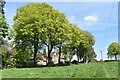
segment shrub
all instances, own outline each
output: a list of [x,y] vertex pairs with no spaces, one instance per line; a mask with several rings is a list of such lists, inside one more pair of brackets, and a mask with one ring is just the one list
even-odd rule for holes
[[16,65],[15,60],[13,54],[8,48],[4,47],[1,48],[2,54],[2,66],[3,68],[10,67],[15,67]]
[[56,65],[60,66],[64,66],[66,65],[62,62],[61,62]]
[[71,64],[70,63],[69,61],[65,61],[65,64],[66,66]]
[[92,59],[87,62],[94,63],[98,61],[96,59]]
[[74,60],[73,59],[72,64],[78,64],[78,61]]

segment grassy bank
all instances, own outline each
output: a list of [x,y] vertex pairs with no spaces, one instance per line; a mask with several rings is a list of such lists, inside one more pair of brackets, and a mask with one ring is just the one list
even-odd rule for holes
[[4,69],[2,72],[2,77],[5,78],[117,78],[118,76],[118,62],[98,62],[100,63],[95,63],[81,64],[68,66],[54,67],[50,67],[34,68],[20,68]]

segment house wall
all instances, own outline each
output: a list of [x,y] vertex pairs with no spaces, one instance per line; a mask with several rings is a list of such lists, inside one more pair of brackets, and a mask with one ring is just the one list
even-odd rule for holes
[[[59,61],[58,62],[59,56],[57,53],[53,53],[55,54],[52,56],[52,62],[55,64],[57,64]],[[61,62],[62,62],[66,61],[64,59],[63,60],[64,56],[60,56],[63,57],[61,58]]]
[[59,63],[58,62],[58,55],[55,53],[52,57],[52,62],[55,64]]

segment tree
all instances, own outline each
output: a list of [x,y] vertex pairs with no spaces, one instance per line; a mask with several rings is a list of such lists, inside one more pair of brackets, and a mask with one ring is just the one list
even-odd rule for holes
[[89,46],[87,50],[87,54],[86,57],[87,55],[87,60],[91,61],[96,58],[96,54],[93,47],[91,46],[90,47]]
[[57,10],[56,10],[51,6],[45,3],[30,3],[26,5],[17,9],[17,12],[14,18],[14,30],[16,31],[16,35],[15,39],[17,51],[26,51],[26,47],[29,50],[34,50],[31,52],[34,52],[34,61],[37,53],[40,48],[41,44],[47,45],[46,46],[48,50],[48,63],[51,63],[51,57],[50,55],[53,48],[55,46],[61,43],[62,42],[64,42],[62,38],[65,37],[67,37],[67,35],[69,28],[68,24],[69,24],[67,20],[65,15]]
[[44,9],[40,9],[44,4],[31,3],[29,4],[28,4],[17,9],[16,15],[14,17],[14,24],[13,26],[16,33],[15,38],[15,47],[19,55],[20,53],[21,57],[22,55],[27,56],[27,55],[31,56],[32,54],[33,53],[34,53],[33,58],[35,62],[36,60],[36,56],[38,51],[41,46],[41,45],[40,41],[41,42],[39,38],[40,38],[40,33],[42,25],[41,26],[42,22],[42,14],[44,14],[40,11]]
[[83,58],[83,62],[85,62],[89,59],[95,58],[96,55],[94,51],[94,48],[92,47],[95,43],[95,42],[94,38],[92,34],[86,31],[83,31],[83,36],[85,37],[81,39],[83,39],[79,44],[77,48],[77,55],[78,61]]
[[94,37],[90,32],[84,31],[86,39],[86,45],[87,43],[85,55],[85,60],[84,61],[86,62],[88,60],[94,59],[96,55],[94,51],[94,48],[92,47],[95,43]]
[[0,2],[0,44],[3,44],[4,40],[4,39],[8,34],[8,25],[5,19],[4,12],[3,7],[4,9],[5,2],[6,1],[2,0]]
[[[8,66],[8,64],[12,64],[11,63],[7,61],[11,61],[10,60],[7,56],[11,54],[10,50],[9,49],[11,48],[5,47],[7,43],[9,45],[6,39],[6,42],[5,39],[8,35],[8,25],[6,21],[4,9],[3,9],[5,5],[5,1],[4,0],[0,0],[0,56],[2,60],[0,60],[1,61],[3,62],[1,62],[3,66]],[[0,64],[0,66],[1,66],[1,65]]]
[[2,67],[15,67],[15,61],[14,57],[15,53],[14,55],[14,50],[13,50],[11,45],[7,42],[4,42],[3,46],[2,44],[0,50],[2,53],[2,59],[1,57],[2,61]]
[[[59,49],[59,61],[60,63],[60,59],[62,48],[65,45],[67,45],[69,49],[68,49],[72,57],[73,55],[80,44],[81,43],[87,43],[83,45],[84,47],[88,44],[89,41],[91,45],[92,44],[91,37],[88,41],[87,35],[85,35],[85,32],[79,29],[76,25],[70,24],[65,15],[57,10],[56,10],[51,6],[45,3],[30,3],[28,4],[17,9],[16,15],[14,17],[14,25],[13,25],[15,33],[15,47],[17,52],[19,56],[18,57],[22,56],[24,57],[30,55],[28,56],[33,56],[34,61],[36,60],[36,56],[38,52],[41,48],[41,47],[46,46],[48,50],[48,65],[51,64],[52,60],[50,55],[54,47],[58,47]],[[23,58],[22,60],[24,60]],[[32,53],[34,54],[31,54]]]
[[93,46],[95,42],[94,38],[92,34],[86,31],[84,31],[78,28],[77,25],[75,25],[71,24],[71,33],[70,31],[71,34],[70,39],[64,44],[62,49],[63,53],[65,53],[69,55],[69,62],[71,62],[72,56],[76,54],[78,59],[78,61],[83,58],[84,63],[85,62],[89,59],[90,60],[93,58],[95,58],[95,54],[94,49],[92,46]]
[[108,57],[113,57],[114,55],[116,61],[117,59],[117,55],[119,55],[120,53],[120,45],[116,42],[112,42],[108,47],[107,51],[108,50],[107,56],[108,54]]
[[51,64],[51,59],[52,59],[50,55],[52,50],[53,50],[53,48],[57,46],[58,48],[59,46],[59,61],[60,63],[61,47],[64,42],[65,42],[69,35],[68,36],[70,25],[69,27],[69,23],[66,17],[63,13],[61,13],[57,10],[56,10],[52,7],[48,5],[47,5],[45,10],[43,11],[45,15],[43,15],[44,19],[43,17],[43,21],[42,23],[44,24],[42,30],[40,38],[43,44],[45,44],[48,50],[48,65]]
[[3,9],[5,5],[5,0],[0,0],[0,13],[4,14],[4,9]]
[[63,36],[60,36],[58,42],[57,47],[59,51],[59,56],[58,61],[60,64],[61,60],[61,56],[62,48],[65,44],[66,45],[67,42],[70,41],[72,33],[71,30],[71,24],[68,23],[68,28],[65,29],[64,32],[63,31],[61,35]]
[[77,50],[80,43],[83,42],[83,41],[85,37],[82,30],[81,30],[76,26],[78,25],[71,24],[70,32],[71,30],[70,34],[71,32],[69,40],[66,42],[62,49],[64,50],[62,50],[64,54],[65,52],[69,57],[69,61],[70,63],[73,56],[74,55],[77,53]]

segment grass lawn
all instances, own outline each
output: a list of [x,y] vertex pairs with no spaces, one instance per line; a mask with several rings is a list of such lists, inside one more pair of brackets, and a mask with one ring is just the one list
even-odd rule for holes
[[118,62],[98,62],[100,63],[95,63],[81,64],[68,66],[56,67],[50,67],[34,68],[18,68],[6,69],[2,70],[2,77],[5,78],[117,78],[118,76]]

